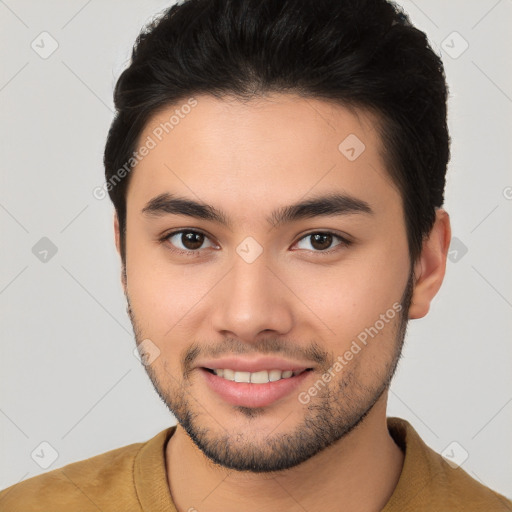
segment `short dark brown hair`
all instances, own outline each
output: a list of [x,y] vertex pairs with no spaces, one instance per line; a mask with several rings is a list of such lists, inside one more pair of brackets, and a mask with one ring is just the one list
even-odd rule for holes
[[227,95],[249,100],[274,92],[291,93],[307,98],[333,100],[343,106],[367,109],[378,114],[378,126],[387,170],[402,196],[411,263],[421,254],[422,241],[429,235],[435,220],[435,209],[443,205],[446,169],[450,156],[450,139],[447,127],[447,86],[442,61],[430,46],[425,34],[411,25],[407,15],[394,2],[383,0],[186,0],[172,6],[142,30],[135,43],[130,64],[117,81],[114,94],[116,113],[108,134],[104,155],[105,174],[109,193],[119,219],[121,235],[121,257],[125,262],[126,194],[132,167],[139,137],[151,117],[163,109],[198,94],[209,94],[221,99]]

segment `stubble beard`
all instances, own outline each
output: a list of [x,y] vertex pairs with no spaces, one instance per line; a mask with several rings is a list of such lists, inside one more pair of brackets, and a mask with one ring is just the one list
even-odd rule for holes
[[[341,439],[361,424],[389,386],[394,375],[400,358],[407,328],[408,313],[413,291],[413,274],[411,270],[400,304],[402,308],[394,325],[394,341],[392,354],[378,369],[371,385],[364,385],[357,379],[356,364],[350,363],[343,370],[343,378],[337,378],[319,389],[317,395],[311,398],[307,405],[303,405],[304,417],[291,431],[270,433],[259,439],[247,427],[239,431],[222,426],[214,417],[215,413],[210,406],[203,407],[192,393],[193,378],[186,364],[182,363],[183,375],[172,375],[164,360],[157,365],[146,365],[146,370],[155,390],[193,442],[212,462],[226,468],[257,473],[267,473],[285,470],[300,464]],[[265,414],[268,408],[233,407],[233,414],[242,415],[248,422],[256,422],[257,418]],[[128,295],[128,312],[133,328],[137,345],[145,339],[138,321],[131,307]],[[270,340],[265,347],[279,347],[279,341]],[[193,359],[192,347],[183,359]],[[332,367],[333,361],[325,359],[325,368]],[[276,419],[276,431],[280,420]],[[159,376],[154,369],[158,366]]]

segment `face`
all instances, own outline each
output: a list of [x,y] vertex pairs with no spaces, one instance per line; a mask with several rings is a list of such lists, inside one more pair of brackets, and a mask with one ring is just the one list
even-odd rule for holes
[[[124,285],[138,347],[147,354],[146,368],[155,388],[194,443],[213,461],[228,468],[258,472],[286,469],[303,462],[352,431],[384,396],[400,355],[412,289],[408,247],[401,198],[385,170],[375,121],[368,112],[354,111],[323,101],[278,94],[246,103],[197,95],[194,108],[169,107],[151,119],[138,141],[152,147],[133,170],[127,194],[126,273]],[[186,111],[165,135],[161,128],[177,110]]]

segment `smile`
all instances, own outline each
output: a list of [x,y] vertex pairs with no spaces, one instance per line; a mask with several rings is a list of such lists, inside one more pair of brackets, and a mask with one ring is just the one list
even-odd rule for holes
[[229,369],[214,369],[203,367],[198,369],[203,377],[206,385],[214,394],[224,402],[231,405],[257,408],[268,406],[278,401],[295,396],[305,387],[304,381],[313,373],[311,369],[287,370],[259,370],[254,372],[242,371],[236,371]]
[[230,369],[205,369],[224,379],[238,383],[242,383],[265,384],[271,382],[276,382],[283,379],[287,379],[301,374],[309,369],[301,370],[278,370],[280,369],[264,370],[255,372],[237,371]]

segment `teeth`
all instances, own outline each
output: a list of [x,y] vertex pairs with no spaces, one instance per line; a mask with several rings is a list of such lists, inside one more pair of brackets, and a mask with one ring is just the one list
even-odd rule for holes
[[[233,370],[227,369],[221,370],[223,369],[219,370],[215,370],[216,374],[228,380],[234,381],[235,379],[235,373]],[[222,375],[220,375],[216,372],[222,372]]]
[[236,371],[234,377],[234,381],[237,382],[243,382],[247,383],[251,382],[251,374],[250,372],[246,372]]
[[276,381],[281,379],[282,373],[282,371],[278,370],[271,370],[269,373],[269,381],[272,382]]
[[298,375],[303,372],[300,370],[294,371],[288,370],[284,371],[273,369],[275,370],[264,370],[256,372],[250,372],[236,371],[229,369],[214,369],[213,372],[218,376],[231,381],[242,383],[246,383],[263,384],[289,378],[293,376]]
[[255,372],[251,374],[250,375],[250,382],[259,384],[264,383],[268,383],[269,381],[269,375],[268,371],[264,370],[263,371]]

